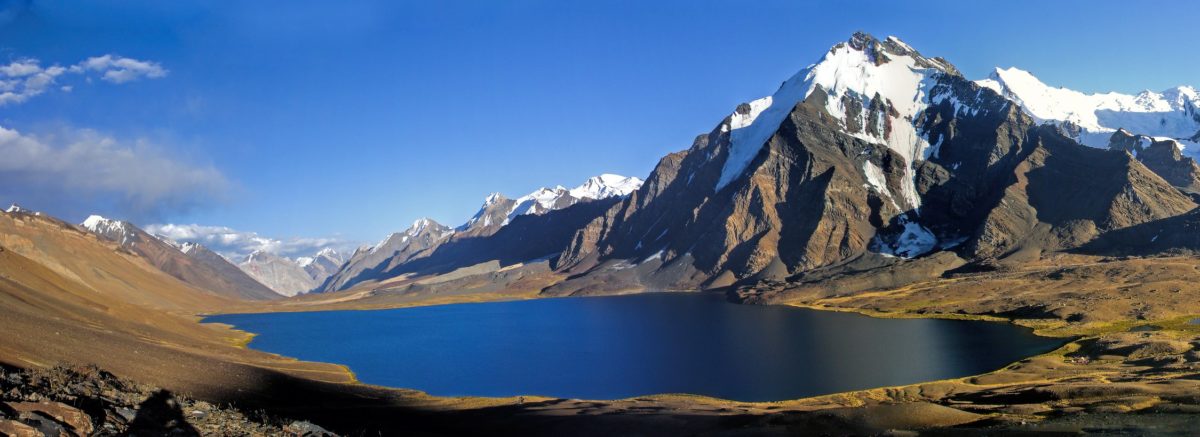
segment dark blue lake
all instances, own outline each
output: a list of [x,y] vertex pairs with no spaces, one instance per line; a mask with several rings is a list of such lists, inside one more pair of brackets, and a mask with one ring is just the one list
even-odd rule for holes
[[878,319],[847,313],[825,312],[790,307],[731,304],[715,294],[656,293],[631,296],[545,299],[511,302],[460,304],[388,310],[226,315],[210,316],[205,321],[225,323],[259,334],[250,344],[252,348],[307,360],[347,364],[364,383],[421,390],[440,396],[498,396],[535,395],[587,399],[614,399],[661,393],[690,393],[743,401],[782,400],[859,389],[905,384],[984,373],[1060,346],[1065,340],[1035,336],[1027,329],[1003,323],[925,319]]

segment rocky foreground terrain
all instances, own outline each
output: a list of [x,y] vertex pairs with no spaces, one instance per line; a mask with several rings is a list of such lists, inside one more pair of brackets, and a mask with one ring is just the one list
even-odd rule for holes
[[320,437],[334,435],[311,423],[300,421],[287,422],[268,416],[261,412],[247,414],[232,408],[176,395],[169,391],[122,379],[92,366],[68,367],[58,366],[49,369],[21,370],[8,368],[0,369],[0,434],[23,437],[58,436],[194,436],[198,435],[249,436],[297,436]]

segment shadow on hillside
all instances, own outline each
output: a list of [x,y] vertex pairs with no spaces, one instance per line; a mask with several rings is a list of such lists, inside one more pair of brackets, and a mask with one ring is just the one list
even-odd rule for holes
[[364,270],[347,282],[352,285],[369,280],[391,278],[407,273],[418,273],[422,275],[439,275],[449,273],[456,269],[494,260],[498,261],[502,267],[550,256],[556,257],[579,229],[617,203],[620,198],[610,198],[580,203],[558,210],[536,215],[522,215],[513,218],[510,223],[488,236],[459,237],[437,247],[427,255],[414,258],[395,266],[389,266],[391,258],[374,267]]
[[862,428],[844,421],[818,417],[814,415],[789,413],[771,417],[748,414],[712,415],[678,411],[683,405],[664,405],[658,402],[633,405],[623,401],[586,401],[557,399],[526,403],[515,399],[511,403],[474,408],[448,409],[437,406],[452,403],[433,400],[416,391],[361,385],[351,385],[319,382],[262,370],[260,383],[255,387],[228,391],[218,399],[207,399],[215,402],[228,403],[245,412],[262,411],[284,420],[306,420],[343,435],[620,435],[632,432],[645,435],[674,435],[740,429],[815,429],[830,432]]
[[134,436],[161,436],[165,435],[180,436],[200,436],[199,432],[187,422],[179,403],[168,390],[158,390],[139,405],[136,416],[130,424],[129,435]]

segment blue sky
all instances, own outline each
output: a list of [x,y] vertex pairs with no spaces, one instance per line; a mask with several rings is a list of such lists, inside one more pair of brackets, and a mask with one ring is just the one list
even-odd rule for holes
[[0,1],[0,64],[31,59],[67,67],[107,53],[163,68],[164,75],[120,82],[104,80],[105,69],[63,76],[58,86],[22,102],[0,106],[0,126],[59,148],[90,141],[108,141],[105,151],[137,155],[116,163],[130,179],[145,176],[150,193],[129,194],[128,180],[86,190],[63,182],[62,172],[36,178],[36,169],[0,169],[0,196],[76,221],[93,211],[142,223],[194,223],[225,226],[273,237],[331,237],[372,242],[424,215],[453,226],[466,220],[490,191],[519,196],[540,186],[572,185],[604,172],[645,177],[663,154],[686,148],[696,134],[706,132],[739,103],[772,93],[779,83],[857,30],[900,37],[926,55],[944,56],[971,78],[982,78],[995,66],[1028,69],[1047,83],[1087,91],[1136,91],[1200,83],[1200,50],[1183,18],[1200,16],[1196,2],[984,1],[842,2],[574,1],[304,2]]

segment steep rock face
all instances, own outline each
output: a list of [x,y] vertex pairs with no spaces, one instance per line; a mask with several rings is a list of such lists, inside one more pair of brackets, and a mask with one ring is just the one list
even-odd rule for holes
[[460,234],[475,236],[485,236],[493,234],[508,222],[510,212],[516,207],[516,200],[508,198],[499,193],[493,193],[487,197],[477,213],[457,230]]
[[273,299],[281,296],[249,276],[220,256],[199,245],[180,245],[154,237],[129,222],[109,219],[93,215],[86,220],[79,226],[105,240],[115,242],[124,250],[142,257],[164,272],[194,286],[228,297],[257,300]]
[[1128,154],[1082,147],[1067,137],[1061,127],[1041,126],[1019,106],[983,85],[965,79],[946,60],[924,57],[894,37],[882,41],[857,33],[850,41],[835,46],[822,61],[790,78],[774,96],[742,105],[709,134],[698,138],[690,149],[664,157],[640,190],[576,233],[559,266],[576,277],[548,290],[550,294],[604,292],[605,282],[620,288],[701,288],[728,285],[739,280],[777,279],[847,262],[872,253],[909,258],[948,248],[969,259],[1005,258],[1021,252],[1074,248],[1101,233],[1179,214],[1196,205]]
[[1014,183],[1004,188],[998,203],[990,209],[986,218],[967,246],[970,255],[976,258],[992,258],[1005,256],[1020,250],[1038,253],[1042,251],[1070,249],[1086,243],[1102,233],[1181,214],[1196,206],[1191,200],[1126,153],[1107,151],[1083,147],[1046,127],[1033,130],[1028,142],[1028,151],[1013,170]]
[[1192,191],[1200,190],[1200,165],[1197,165],[1193,158],[1183,156],[1182,151],[1184,146],[1177,141],[1163,138],[1157,138],[1130,133],[1124,129],[1120,129],[1110,137],[1109,144],[1110,149],[1127,151],[1165,180],[1177,187]]
[[361,248],[355,252],[336,274],[329,277],[323,284],[319,284],[322,291],[332,291],[341,290],[363,281],[383,278],[387,272],[417,256],[445,242],[455,231],[430,219],[419,219],[412,226],[403,232],[392,234],[373,247]]
[[[921,85],[958,72],[944,60],[925,58],[895,38],[882,41],[857,33],[850,41],[835,46],[823,61],[789,79],[775,95],[741,106],[708,135],[698,138],[689,150],[665,157],[638,192],[581,231],[563,255],[563,264],[573,272],[585,272],[609,260],[653,261],[662,265],[644,279],[651,286],[684,288],[722,286],[769,269],[773,277],[839,262],[878,246],[881,250],[914,256],[932,249],[937,240],[911,214],[920,204],[914,183],[915,163],[930,145],[917,131],[911,117],[930,101]],[[884,226],[896,232],[876,240],[877,229]]]
[[260,282],[268,286],[277,293],[288,297],[309,292],[319,285],[301,266],[292,260],[259,250],[252,253],[242,262],[237,266]]
[[1075,247],[1103,232],[1181,213],[1193,207],[1192,202],[1128,154],[1085,147],[1076,143],[1059,127],[1040,125],[1020,108],[955,76],[935,85],[933,92],[956,96],[954,106],[947,101],[929,108],[919,119],[920,129],[936,140],[937,146],[922,165],[917,183],[922,197],[921,219],[939,235],[952,236],[964,246],[956,250],[971,259],[1004,257],[1028,248],[1031,253]]

